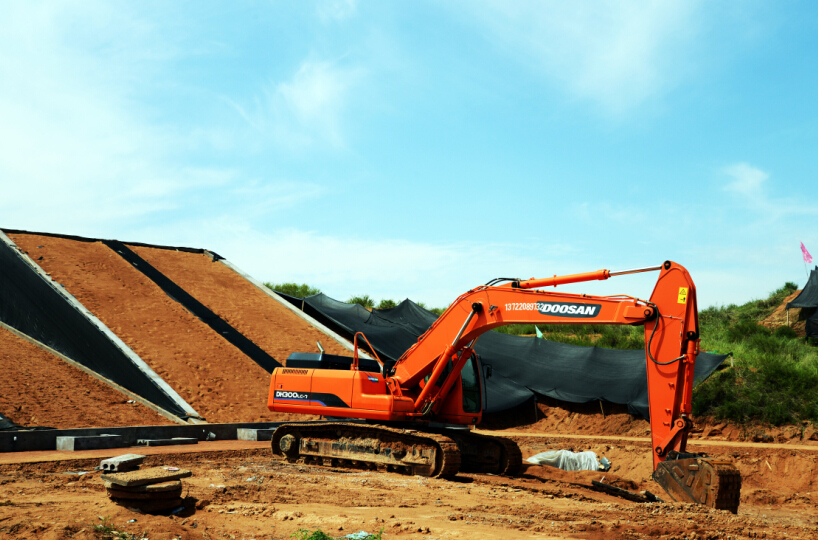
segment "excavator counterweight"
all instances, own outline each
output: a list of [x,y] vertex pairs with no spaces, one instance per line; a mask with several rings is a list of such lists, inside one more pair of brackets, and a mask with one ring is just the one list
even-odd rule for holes
[[[528,323],[547,324],[643,325],[644,329],[654,477],[673,499],[737,512],[741,479],[733,464],[686,452],[687,437],[693,426],[691,419],[693,374],[700,343],[695,285],[686,269],[668,260],[659,266],[618,272],[608,270],[538,279],[500,279],[462,294],[401,357],[394,366],[387,368],[375,354],[375,361],[358,358],[357,333],[353,358],[303,354],[292,355],[285,367],[273,371],[267,407],[274,411],[356,419],[360,422],[321,424],[286,424],[275,430],[271,450],[289,460],[399,471],[426,476],[451,476],[461,471],[516,475],[522,464],[520,449],[509,439],[475,434],[468,429],[480,423],[485,399],[485,372],[473,347],[482,334],[501,325]],[[660,272],[649,301],[629,296],[599,296],[572,294],[540,289],[646,271]]]

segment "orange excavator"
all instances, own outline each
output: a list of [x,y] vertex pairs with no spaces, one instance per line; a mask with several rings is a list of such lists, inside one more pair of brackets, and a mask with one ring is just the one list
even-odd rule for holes
[[[510,439],[476,433],[468,428],[481,422],[486,378],[491,376],[490,366],[482,366],[474,347],[481,334],[499,326],[518,323],[644,325],[654,478],[673,500],[738,512],[741,476],[733,464],[686,451],[687,438],[694,425],[690,419],[694,369],[700,341],[695,286],[686,268],[668,260],[659,266],[614,272],[608,270],[530,280],[500,278],[462,294],[391,368],[386,368],[375,353],[374,361],[358,355],[358,332],[352,357],[297,352],[272,373],[268,407],[272,411],[358,419],[366,422],[288,423],[275,430],[271,443],[273,452],[292,462],[404,472],[415,475],[449,477],[461,471],[516,475],[522,467],[521,449]],[[546,291],[541,288],[659,270],[659,277],[649,301],[629,296],[597,296]]]

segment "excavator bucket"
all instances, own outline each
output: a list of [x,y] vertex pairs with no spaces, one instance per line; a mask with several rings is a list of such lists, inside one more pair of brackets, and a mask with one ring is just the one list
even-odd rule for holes
[[670,457],[658,465],[653,475],[654,479],[668,494],[674,501],[699,504],[717,509],[728,510],[734,514],[738,511],[741,485],[741,475],[731,462],[717,460],[694,454],[678,454],[676,460]]

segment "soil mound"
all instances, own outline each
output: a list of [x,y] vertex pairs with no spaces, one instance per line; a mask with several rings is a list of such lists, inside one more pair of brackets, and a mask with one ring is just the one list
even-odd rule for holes
[[[160,289],[157,285],[101,242],[19,233],[10,236],[15,243],[120,338],[202,416],[210,422],[249,422],[307,418],[296,415],[272,413],[267,409],[269,374]],[[282,364],[290,352],[317,351],[315,341],[320,338],[327,352],[344,355],[344,349],[256,288],[240,275],[205,255],[164,249],[129,246],[136,252],[218,315],[227,321]]]
[[4,328],[0,328],[0,363],[3,367],[3,375],[0,379],[0,412],[20,426],[46,426],[60,429],[77,428],[172,424],[173,422],[150,409],[137,403],[128,403],[130,398],[44,350],[15,335]]
[[213,311],[282,364],[292,352],[318,352],[316,342],[320,340],[327,353],[341,355],[351,355],[350,352],[259,290],[251,283],[223,264],[213,262],[210,257],[200,254],[145,247],[131,246],[132,250]]
[[774,330],[779,327],[789,325],[794,330],[799,337],[806,337],[806,319],[813,315],[816,310],[805,308],[791,308],[788,315],[786,305],[793,300],[803,291],[799,290],[786,297],[784,300],[770,315],[761,322],[762,325]]

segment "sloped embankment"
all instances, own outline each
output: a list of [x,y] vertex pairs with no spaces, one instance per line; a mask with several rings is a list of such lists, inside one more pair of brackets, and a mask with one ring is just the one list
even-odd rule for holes
[[[210,422],[243,422],[282,420],[293,416],[271,413],[266,407],[269,382],[269,374],[159,288],[156,284],[102,243],[41,235],[17,233],[10,236],[15,243],[119,337],[203,417]],[[249,292],[250,284],[241,276],[204,255],[168,250],[133,247],[159,267],[167,269],[183,288],[191,286],[191,294],[217,314],[230,321],[270,355],[283,363],[290,351],[315,351],[316,330],[259,291]],[[329,352],[342,353],[340,345],[325,339],[321,341]]]
[[84,372],[66,363],[59,358],[0,327],[0,365],[4,366],[0,380],[0,412],[20,426],[46,426],[60,429],[79,428],[174,424],[170,421],[154,411],[137,403],[128,403],[130,398]]

